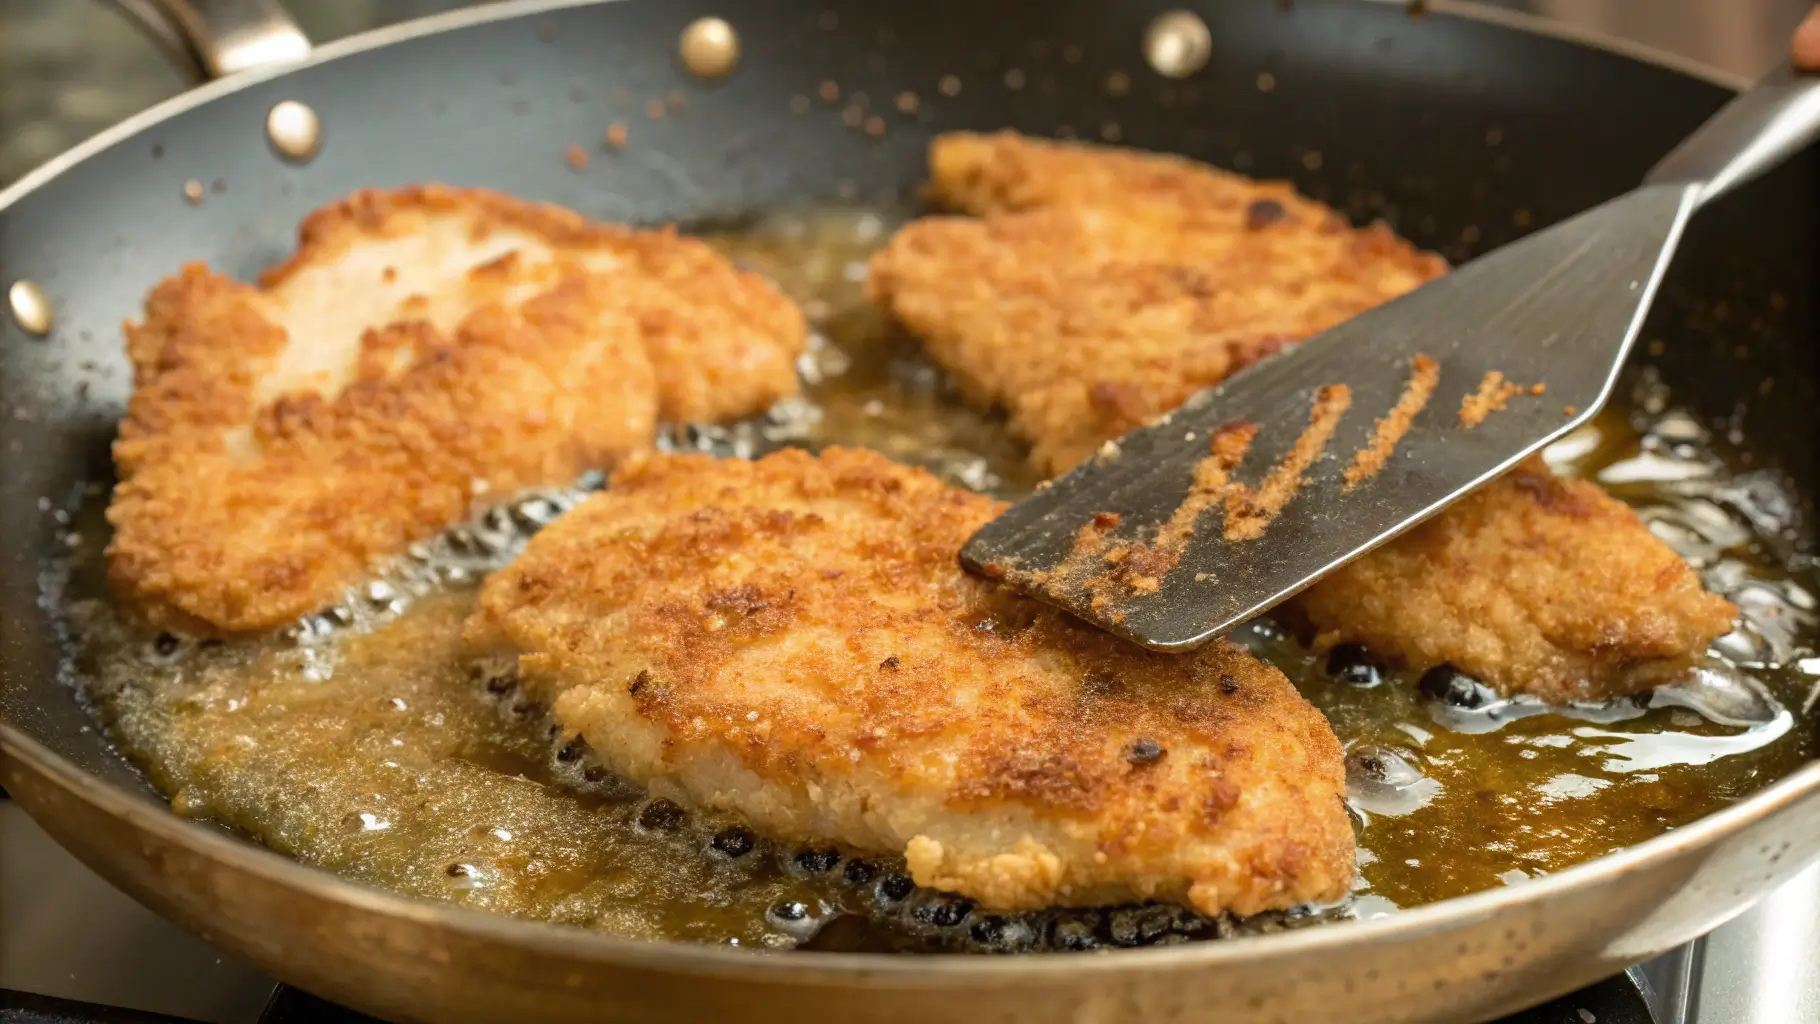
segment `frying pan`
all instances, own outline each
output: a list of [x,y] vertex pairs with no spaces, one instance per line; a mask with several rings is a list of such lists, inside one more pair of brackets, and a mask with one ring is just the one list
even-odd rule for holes
[[[108,473],[107,448],[130,385],[117,328],[153,282],[190,258],[245,277],[283,255],[304,212],[356,188],[435,180],[498,188],[612,220],[710,222],[786,201],[900,198],[925,176],[924,147],[937,130],[999,128],[1109,138],[1293,181],[1356,217],[1390,216],[1413,240],[1458,260],[1619,193],[1728,97],[1732,84],[1662,58],[1562,36],[1510,15],[1442,5],[1426,16],[1359,0],[1194,4],[1211,38],[1208,64],[1187,79],[1164,78],[1145,64],[1144,32],[1166,8],[1160,0],[929,0],[892,6],[857,0],[524,0],[396,26],[313,52],[268,4],[164,3],[208,69],[240,71],[124,123],[0,193],[0,277],[30,281],[23,312],[55,315],[43,337],[7,317],[0,325],[0,781],[59,842],[137,899],[289,982],[379,1016],[417,1020],[626,1020],[1119,1021],[1468,1020],[1508,1011],[1571,990],[1710,930],[1820,854],[1820,763],[1688,827],[1562,873],[1380,919],[1243,939],[1091,956],[961,957],[783,954],[635,941],[424,903],[357,886],[178,817],[96,732],[63,673],[56,615],[41,602],[39,571],[57,536],[53,510]],[[1786,477],[1810,522],[1816,418],[1816,155],[1811,151],[1699,217],[1649,326],[1638,372],[1661,378],[1694,413],[1742,432],[1754,468]],[[702,16],[722,17],[739,36],[741,66],[723,82],[698,81],[676,55],[679,32]],[[321,145],[307,161],[285,157],[264,134],[269,110],[292,99],[318,114]],[[611,154],[597,145],[612,122],[629,124],[627,145]],[[675,92],[685,103],[654,119],[644,105]],[[579,170],[563,159],[572,144],[594,154]]]

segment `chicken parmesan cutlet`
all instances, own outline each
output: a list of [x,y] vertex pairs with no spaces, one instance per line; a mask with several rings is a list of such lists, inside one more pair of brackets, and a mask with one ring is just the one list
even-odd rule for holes
[[[959,133],[940,136],[931,147],[932,195],[945,206],[974,216],[927,217],[904,227],[872,261],[868,287],[873,300],[917,336],[973,402],[1005,408],[1013,432],[1030,443],[1037,469],[1055,475],[1083,461],[1103,443],[1153,419],[1260,358],[1421,285],[1446,271],[1440,257],[1420,252],[1380,224],[1361,229],[1281,183],[1259,182],[1172,156],[1021,137]],[[1445,662],[1505,693],[1528,693],[1550,701],[1592,700],[1653,687],[1686,670],[1733,623],[1734,606],[1703,589],[1693,571],[1624,506],[1590,483],[1560,480],[1537,461],[1315,584],[1290,605],[1312,625],[1319,645],[1362,641],[1390,660],[1423,669]]]
[[121,598],[151,624],[207,633],[268,629],[330,603],[379,562],[459,519],[481,495],[561,482],[650,444],[659,419],[708,420],[752,414],[797,388],[793,361],[807,338],[800,311],[761,277],[739,271],[695,239],[592,222],[572,212],[478,190],[425,186],[355,194],[306,218],[295,254],[251,287],[194,263],[156,287],[125,336],[136,383],[113,452],[119,480],[110,507],[109,579]]
[[860,852],[902,853],[916,882],[1008,910],[1155,899],[1184,901],[1206,914],[1244,914],[1344,896],[1355,867],[1340,745],[1326,721],[1277,670],[1223,640],[1188,656],[1150,653],[960,570],[957,551],[968,536],[1004,506],[867,451],[832,448],[817,457],[790,449],[752,463],[697,455],[641,455],[621,466],[609,486],[536,536],[520,558],[486,582],[465,639],[487,672],[510,673],[613,772],[689,805],[734,813],[778,840],[840,844]]

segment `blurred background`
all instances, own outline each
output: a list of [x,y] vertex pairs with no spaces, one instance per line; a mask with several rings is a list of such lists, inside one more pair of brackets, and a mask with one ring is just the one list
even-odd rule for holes
[[[95,0],[0,0],[0,187],[98,131],[186,88],[186,76],[121,12],[122,5]],[[1738,76],[1755,77],[1785,52],[1788,33],[1812,0],[1491,0],[1487,5],[1529,12],[1668,51]],[[396,21],[473,4],[473,0],[294,0],[288,8],[314,42],[320,43]],[[1271,0],[1226,0],[1263,3]]]

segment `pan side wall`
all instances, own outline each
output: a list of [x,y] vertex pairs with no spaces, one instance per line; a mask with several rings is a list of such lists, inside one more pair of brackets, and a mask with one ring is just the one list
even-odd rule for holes
[[[304,212],[356,188],[438,179],[567,204],[594,216],[647,223],[723,219],[786,200],[882,201],[912,193],[935,131],[1010,127],[1180,152],[1262,177],[1286,177],[1360,221],[1384,216],[1415,241],[1459,260],[1623,191],[1670,145],[1725,99],[1718,87],[1610,54],[1457,18],[1410,19],[1392,5],[1299,0],[1288,13],[1267,4],[1199,4],[1213,28],[1214,58],[1198,77],[1173,83],[1144,69],[1139,40],[1148,18],[1168,5],[933,0],[910,9],[843,0],[828,3],[633,1],[537,13],[353,54],[244,88],[147,128],[61,174],[0,214],[0,277],[34,279],[53,299],[58,327],[42,340],[0,320],[0,721],[93,775],[153,800],[144,782],[105,745],[59,675],[55,623],[40,604],[40,570],[58,526],[39,506],[63,507],[87,480],[107,478],[107,446],[130,384],[118,331],[152,281],[193,258],[245,277],[282,257]],[[1725,430],[1738,426],[1754,459],[1811,496],[1816,415],[1816,163],[1812,154],[1700,217],[1682,251],[1631,376],[1660,378],[1675,398]],[[133,828],[89,820],[82,800],[22,798],[63,840],[160,909],[249,949],[266,940],[323,952],[322,970],[297,980],[373,1008],[401,1011],[368,966],[403,972],[384,920],[293,891],[224,899],[198,863],[188,896]],[[1634,887],[1614,882],[1598,928],[1576,917],[1576,936],[1535,943],[1484,992],[1563,990],[1617,964],[1602,946],[1696,868],[1664,862]],[[398,991],[452,1016],[500,1006],[462,980],[462,971],[516,994],[505,967],[549,981],[511,948],[466,949]],[[726,17],[742,35],[744,63],[731,82],[706,87],[685,75],[672,53],[678,31],[703,13]],[[283,98],[307,101],[324,121],[324,149],[306,166],[283,162],[263,139],[264,112]],[[1674,917],[1661,945],[1625,953],[1631,960],[1684,939],[1720,905],[1710,900]],[[619,997],[585,978],[619,974],[594,965],[571,995],[525,995],[568,1007]],[[1085,1005],[1074,986],[1049,982],[1022,995],[1061,1014]],[[1480,1006],[1480,994],[1441,986],[1405,1006]],[[678,978],[654,989],[684,1000],[720,1000]],[[1138,1003],[1111,1002],[1077,1019],[1118,1019]],[[259,905],[265,925],[229,928],[228,917]],[[741,997],[802,1001],[750,980]],[[602,145],[612,124],[627,127],[623,149]],[[1358,996],[1310,981],[1326,1001]],[[1349,960],[1346,979],[1361,985],[1369,968]],[[1492,948],[1502,923],[1471,933]],[[564,158],[572,145],[589,155],[579,170]],[[1421,949],[1400,949],[1402,979]],[[345,990],[330,969],[366,979]],[[189,181],[204,188],[199,205],[183,198]],[[29,765],[8,766],[29,793]]]

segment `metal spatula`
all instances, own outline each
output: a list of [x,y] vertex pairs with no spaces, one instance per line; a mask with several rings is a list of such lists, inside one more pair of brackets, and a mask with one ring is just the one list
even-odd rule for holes
[[1189,650],[1282,601],[1326,573],[1409,528],[1590,418],[1607,399],[1687,220],[1700,206],[1795,154],[1820,132],[1820,81],[1785,70],[1768,77],[1726,106],[1656,167],[1641,188],[1486,256],[1406,296],[1331,329],[1193,399],[1157,423],[1133,432],[978,531],[961,553],[968,569],[998,579],[1150,648]]

